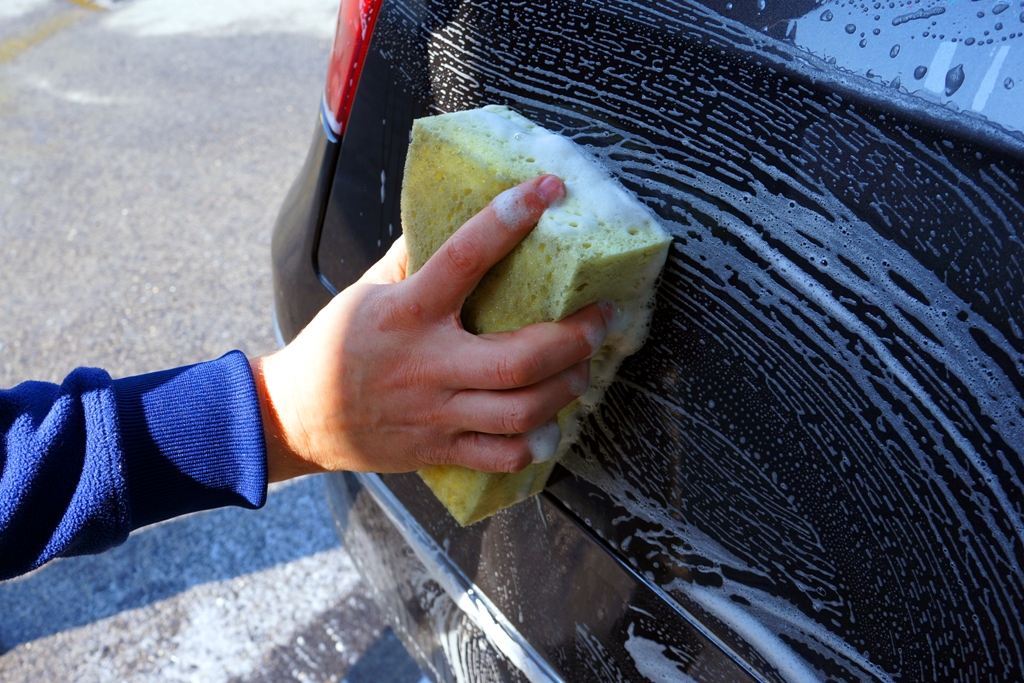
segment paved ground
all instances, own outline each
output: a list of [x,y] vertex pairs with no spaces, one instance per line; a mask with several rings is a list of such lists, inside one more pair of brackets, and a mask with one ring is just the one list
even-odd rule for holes
[[[0,387],[32,378],[57,381],[77,365],[96,365],[118,377],[213,358],[235,347],[254,355],[275,348],[270,325],[269,235],[276,211],[303,159],[316,118],[337,0],[107,0],[104,12],[84,0],[0,0]],[[0,588],[0,681],[195,681],[370,680],[402,683],[419,679],[369,600],[333,530],[319,480],[307,479],[274,490],[265,509],[255,513],[228,509],[193,515],[139,531],[123,546],[103,556],[62,560]]]

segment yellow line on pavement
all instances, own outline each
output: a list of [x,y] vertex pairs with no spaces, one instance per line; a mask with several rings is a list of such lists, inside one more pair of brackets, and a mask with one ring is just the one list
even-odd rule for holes
[[87,0],[66,0],[74,4],[91,10],[98,11],[109,11],[108,8],[101,6]]
[[0,65],[16,58],[26,51],[61,31],[73,25],[86,15],[79,10],[60,14],[45,21],[33,28],[25,35],[13,38],[0,42]]

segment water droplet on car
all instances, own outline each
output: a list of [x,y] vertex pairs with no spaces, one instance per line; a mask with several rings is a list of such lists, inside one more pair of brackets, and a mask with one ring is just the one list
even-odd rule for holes
[[896,44],[891,47],[891,48],[889,53],[891,58],[894,58],[899,54],[900,50],[900,45]]
[[832,21],[834,17],[833,13],[829,10],[825,10],[825,11],[821,13],[820,18],[821,21],[828,22]]
[[999,2],[994,6],[992,10],[993,14],[999,14],[1009,8],[1009,4],[1004,2]]
[[922,80],[927,73],[928,69],[924,66],[917,66],[914,71],[914,78],[917,80]]
[[964,41],[965,45],[970,46],[974,44],[975,42],[975,38],[971,37],[969,37]]
[[1004,83],[1004,87],[1008,90],[1013,88],[1015,84],[1013,79],[1009,77],[1005,79]]
[[900,77],[898,74],[890,83],[890,87],[897,89],[901,88],[901,82]]
[[852,23],[845,25],[845,30],[848,34],[852,34],[856,32],[856,25]]
[[861,39],[859,42],[859,46],[862,48],[866,47],[867,42],[866,39]]
[[963,64],[959,64],[947,72],[945,80],[945,92],[947,96],[952,96],[962,86],[965,79]]

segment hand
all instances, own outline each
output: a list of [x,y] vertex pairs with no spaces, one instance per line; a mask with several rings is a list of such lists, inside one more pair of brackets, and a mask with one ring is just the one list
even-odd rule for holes
[[501,195],[458,230],[418,272],[406,279],[407,254],[402,238],[360,280],[336,296],[284,350],[251,361],[261,400],[271,482],[318,471],[404,472],[436,464],[458,464],[482,471],[514,472],[554,452],[552,444],[538,446],[537,433],[551,434],[554,415],[589,387],[589,358],[602,346],[612,305],[591,305],[560,322],[535,324],[511,333],[473,335],[462,329],[460,309],[483,275],[530,232],[546,207],[564,198],[565,186],[556,176],[547,175],[527,181]]

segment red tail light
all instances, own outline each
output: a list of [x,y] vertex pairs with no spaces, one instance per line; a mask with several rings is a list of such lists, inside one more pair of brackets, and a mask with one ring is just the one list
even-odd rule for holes
[[331,54],[322,110],[325,128],[336,136],[340,136],[350,113],[356,89],[370,43],[373,28],[384,0],[341,0],[335,37]]

